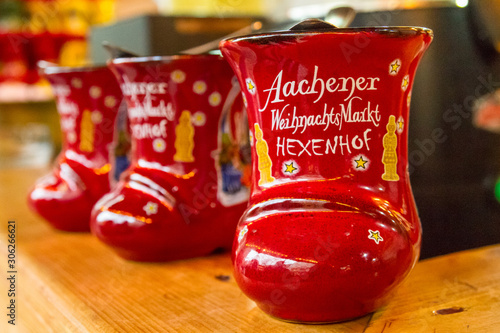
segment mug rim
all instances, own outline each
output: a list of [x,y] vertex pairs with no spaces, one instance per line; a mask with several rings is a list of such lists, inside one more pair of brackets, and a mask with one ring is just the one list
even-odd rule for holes
[[146,56],[124,57],[114,58],[108,60],[108,63],[115,64],[136,63],[159,62],[169,62],[177,60],[186,59],[215,58],[225,59],[219,54],[212,54],[204,53],[202,54],[198,54],[194,55],[190,54],[161,55],[155,56]]
[[102,70],[107,69],[107,65],[91,65],[93,64],[71,67],[73,66],[60,66],[54,63],[44,62],[48,65],[42,65],[40,61],[37,65],[38,69],[47,75],[55,74],[70,73],[89,72]]
[[321,35],[332,35],[341,33],[348,34],[360,33],[361,32],[377,33],[381,35],[390,36],[396,38],[400,36],[416,36],[424,34],[429,35],[432,39],[434,36],[433,30],[429,28],[417,26],[372,26],[370,27],[356,27],[338,28],[332,27],[332,29],[293,30],[287,30],[254,34],[245,35],[224,39],[220,42],[238,42],[242,40],[261,39],[276,37],[306,36]]

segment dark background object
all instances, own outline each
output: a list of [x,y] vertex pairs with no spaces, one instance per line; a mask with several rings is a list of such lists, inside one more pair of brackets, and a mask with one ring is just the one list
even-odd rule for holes
[[92,27],[90,34],[90,40],[91,58],[94,63],[103,64],[109,59],[109,53],[101,46],[104,41],[139,55],[144,56],[172,55],[177,54],[186,49],[200,45],[226,35],[251,24],[257,18],[247,17],[208,18],[192,17],[170,17],[158,15],[144,15],[114,23],[110,25]]
[[358,14],[351,26],[391,25],[420,26],[431,28],[435,35],[434,41],[423,58],[416,76],[412,94],[409,130],[409,158],[411,182],[423,228],[423,242],[421,258],[425,258],[456,251],[492,244],[500,242],[500,205],[494,198],[492,182],[500,173],[500,136],[474,127],[472,123],[473,104],[477,98],[500,88],[500,67],[498,63],[498,57],[473,3],[469,8],[445,7],[363,13]]

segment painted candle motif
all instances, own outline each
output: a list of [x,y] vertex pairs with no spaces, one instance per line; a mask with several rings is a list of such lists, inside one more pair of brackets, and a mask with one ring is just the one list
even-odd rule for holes
[[269,150],[266,140],[263,137],[263,133],[258,123],[254,124],[255,131],[255,135],[256,143],[255,148],[257,153],[258,159],[258,169],[260,174],[259,183],[258,181],[259,186],[272,182],[276,179],[272,175],[272,161],[268,154]]
[[86,110],[82,113],[81,130],[81,135],[80,148],[82,152],[92,152],[94,149],[94,131],[95,133],[94,125],[92,121],[92,115],[90,111]]
[[398,159],[396,150],[397,144],[396,127],[395,118],[392,114],[389,119],[387,126],[386,125],[387,131],[383,138],[383,145],[384,149],[383,154],[382,161],[384,165],[384,173],[381,178],[388,181],[398,181],[399,177],[397,173],[397,165]]
[[174,160],[180,162],[194,162],[193,150],[194,148],[194,128],[191,123],[191,115],[189,111],[185,110],[181,114],[179,120],[179,124],[176,126],[175,131],[176,137],[174,145],[176,150],[176,152],[174,156]]

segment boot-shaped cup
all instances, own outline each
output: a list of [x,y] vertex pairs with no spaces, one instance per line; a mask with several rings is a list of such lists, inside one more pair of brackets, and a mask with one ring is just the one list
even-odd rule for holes
[[111,247],[123,258],[138,261],[167,261],[206,255],[219,248],[230,249],[237,223],[247,204],[249,194],[251,163],[248,126],[238,83],[229,65],[220,55],[199,55],[194,56],[179,56],[115,59],[109,64],[119,81],[127,103],[132,137],[131,166],[113,191],[103,197],[94,207],[91,224],[93,233],[102,241]]
[[114,181],[113,175],[114,155],[115,120],[122,100],[122,93],[114,76],[107,67],[94,67],[74,68],[49,66],[42,69],[42,74],[50,83],[54,93],[63,137],[62,149],[51,172],[37,181],[28,198],[29,206],[56,228],[65,231],[89,231],[90,212],[94,204],[107,192]]
[[222,41],[221,49],[236,73],[246,100],[252,138],[253,180],[250,203],[239,223],[233,247],[234,274],[239,287],[266,313],[288,321],[307,322],[330,322],[351,319],[373,311],[385,303],[388,295],[407,275],[418,259],[421,242],[421,228],[410,186],[407,158],[408,115],[412,85],[418,63],[432,38],[432,31],[422,28],[398,27],[338,29],[321,21],[306,21],[289,31],[239,37]]

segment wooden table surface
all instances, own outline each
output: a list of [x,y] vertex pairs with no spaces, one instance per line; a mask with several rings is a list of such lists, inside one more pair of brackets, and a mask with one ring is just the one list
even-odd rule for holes
[[[227,254],[170,263],[148,264],[123,261],[89,234],[73,234],[54,231],[26,208],[25,199],[27,189],[44,170],[0,170],[0,282],[0,332],[323,332],[500,332],[500,245],[456,253],[419,262],[409,277],[398,290],[388,305],[374,313],[353,321],[328,325],[301,325],[282,322],[267,316],[240,292],[231,274],[231,262]],[[7,220],[16,221],[16,326],[8,324],[9,288],[7,258]]]

